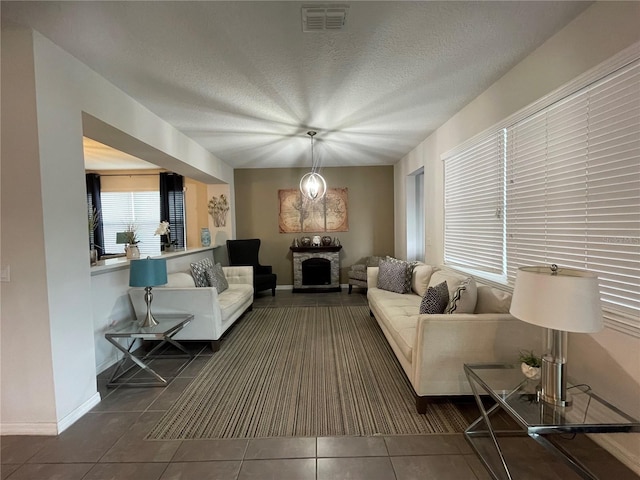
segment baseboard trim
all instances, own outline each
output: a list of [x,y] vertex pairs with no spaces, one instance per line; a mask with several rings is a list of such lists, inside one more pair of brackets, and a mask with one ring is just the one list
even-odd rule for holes
[[[640,475],[640,457],[637,448],[638,441],[635,442],[630,436],[638,436],[639,434],[630,433],[621,435],[595,434],[588,434],[589,438],[606,450],[615,457],[622,463],[638,475]],[[634,443],[634,445],[626,445],[618,440],[629,439],[629,443]]]
[[100,395],[97,391],[92,397],[64,418],[58,423],[53,422],[31,423],[0,423],[0,435],[4,436],[9,435],[36,435],[55,436],[61,433],[88,412],[102,400]]
[[95,406],[101,401],[101,397],[100,393],[96,392],[93,396],[73,411],[58,422],[58,433],[61,433],[69,427],[87,413]]
[[11,435],[40,435],[53,436],[57,435],[58,428],[56,423],[0,423],[0,435],[4,436]]

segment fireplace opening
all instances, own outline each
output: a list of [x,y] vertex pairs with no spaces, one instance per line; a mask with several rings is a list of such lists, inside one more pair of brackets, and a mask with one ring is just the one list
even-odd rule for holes
[[302,285],[331,285],[331,261],[324,258],[310,258],[303,261],[301,266],[302,268]]

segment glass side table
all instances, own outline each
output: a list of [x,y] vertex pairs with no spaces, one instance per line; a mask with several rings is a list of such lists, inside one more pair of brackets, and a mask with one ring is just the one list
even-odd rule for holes
[[[537,393],[538,382],[527,379],[522,373],[519,364],[464,364],[464,370],[481,413],[480,417],[466,429],[465,437],[495,480],[514,479],[499,441],[500,437],[527,435],[556,455],[583,478],[598,480],[596,476],[584,465],[551,439],[554,434],[640,432],[640,423],[593,393],[588,387],[567,385],[573,403],[567,407],[557,407],[538,400]],[[504,411],[519,425],[519,430],[498,431],[494,429],[490,418],[500,411]],[[482,402],[482,395],[489,395],[496,403],[487,409]]]
[[[105,332],[105,338],[124,354],[123,358],[119,361],[107,385],[108,387],[123,386],[141,387],[152,386],[166,386],[169,382],[152,369],[146,362],[151,359],[158,358],[185,358],[185,362],[181,365],[176,374],[180,372],[193,360],[194,356],[186,349],[172,338],[176,334],[192,321],[194,315],[184,314],[166,314],[164,315],[155,315],[158,325],[151,327],[140,328],[137,321],[122,322],[114,328]],[[160,340],[159,344],[141,357],[133,350],[136,340]],[[136,381],[133,376],[125,377],[123,376],[136,366],[150,374],[157,380],[153,381]],[[155,354],[167,343],[179,349],[185,354],[171,355]],[[124,365],[129,358],[134,364],[125,369]],[[128,346],[124,346],[118,341],[122,339],[128,340]]]

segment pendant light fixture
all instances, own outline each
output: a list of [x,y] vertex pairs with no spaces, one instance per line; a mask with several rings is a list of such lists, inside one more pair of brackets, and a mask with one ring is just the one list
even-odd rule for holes
[[326,193],[327,188],[325,179],[317,172],[318,166],[314,158],[314,136],[318,133],[314,131],[310,131],[306,133],[311,137],[311,153],[312,167],[311,171],[303,176],[300,181],[300,190],[303,196],[312,201],[314,201],[322,198]]

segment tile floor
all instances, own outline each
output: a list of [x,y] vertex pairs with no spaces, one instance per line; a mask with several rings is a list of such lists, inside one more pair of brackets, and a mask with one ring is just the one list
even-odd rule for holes
[[[212,352],[205,345],[189,344],[198,355],[190,365],[176,376],[177,361],[159,360],[158,371],[175,378],[167,388],[105,388],[108,371],[97,377],[103,401],[58,437],[32,436],[1,436],[1,480],[212,480],[248,479],[387,480],[429,479],[438,480],[486,479],[490,477],[461,434],[363,437],[236,439],[171,441],[145,441],[144,436],[205,364]],[[505,442],[504,449],[511,456],[518,479],[573,479],[579,477],[528,438],[516,438]],[[320,294],[295,294],[280,289],[273,298],[268,291],[256,297],[255,307],[338,305],[366,305],[366,298],[361,291]],[[564,440],[565,447],[574,451],[603,479],[639,479],[632,472],[586,438]],[[460,402],[460,408],[470,420],[478,416],[473,402]]]

